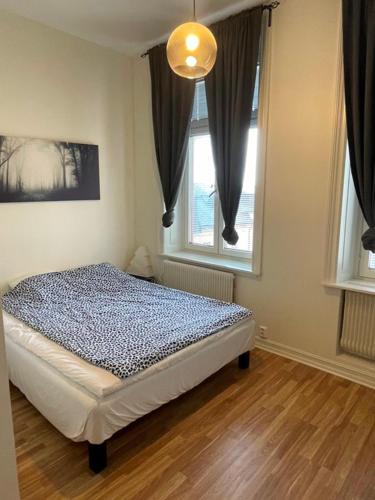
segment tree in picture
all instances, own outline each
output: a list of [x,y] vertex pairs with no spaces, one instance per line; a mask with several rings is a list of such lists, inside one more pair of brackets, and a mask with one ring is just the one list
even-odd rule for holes
[[0,203],[11,202],[74,200],[100,200],[99,171],[98,146],[60,141],[22,138],[7,136],[0,136]]

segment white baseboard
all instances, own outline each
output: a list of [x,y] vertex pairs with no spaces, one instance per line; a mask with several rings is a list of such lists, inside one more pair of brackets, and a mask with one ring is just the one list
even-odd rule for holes
[[288,346],[274,341],[257,338],[255,344],[260,349],[274,353],[301,363],[341,377],[365,386],[375,389],[375,362],[373,370],[355,366],[349,366],[348,364],[338,360],[333,360],[326,358],[297,349]]

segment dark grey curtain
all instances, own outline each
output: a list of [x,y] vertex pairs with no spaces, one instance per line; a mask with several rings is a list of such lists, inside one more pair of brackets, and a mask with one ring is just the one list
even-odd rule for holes
[[360,206],[369,228],[362,236],[363,247],[375,253],[375,0],[343,0],[343,39],[344,73],[347,124],[350,159],[352,175]]
[[238,241],[238,235],[235,229],[235,222],[242,190],[244,169],[246,157],[248,133],[250,124],[258,58],[262,19],[262,6],[244,12],[212,25],[211,28],[216,38],[218,47],[217,58],[214,68],[205,78],[208,110],[209,126],[219,194],[225,226],[222,236],[229,243],[233,245]]
[[168,227],[173,224],[175,207],[184,170],[187,146],[188,142],[195,87],[194,81],[182,78],[173,73],[168,64],[165,44],[152,48],[149,52],[149,59],[152,89],[152,104],[154,137],[158,166],[166,210],[163,216],[163,226]]

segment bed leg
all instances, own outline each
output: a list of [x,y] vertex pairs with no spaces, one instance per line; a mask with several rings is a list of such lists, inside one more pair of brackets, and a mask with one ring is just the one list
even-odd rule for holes
[[238,359],[238,365],[240,369],[248,369],[250,364],[250,351],[248,351],[246,352],[241,354]]
[[102,471],[107,465],[107,444],[105,440],[102,444],[94,444],[88,443],[89,461],[89,467],[94,473],[98,473]]

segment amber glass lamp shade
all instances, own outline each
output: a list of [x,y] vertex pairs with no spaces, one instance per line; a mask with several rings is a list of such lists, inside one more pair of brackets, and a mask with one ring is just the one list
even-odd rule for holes
[[196,22],[188,22],[177,27],[170,36],[167,45],[167,56],[170,67],[179,76],[191,79],[202,78],[210,72],[214,65],[216,59],[217,47],[215,38],[210,30],[205,26]]

